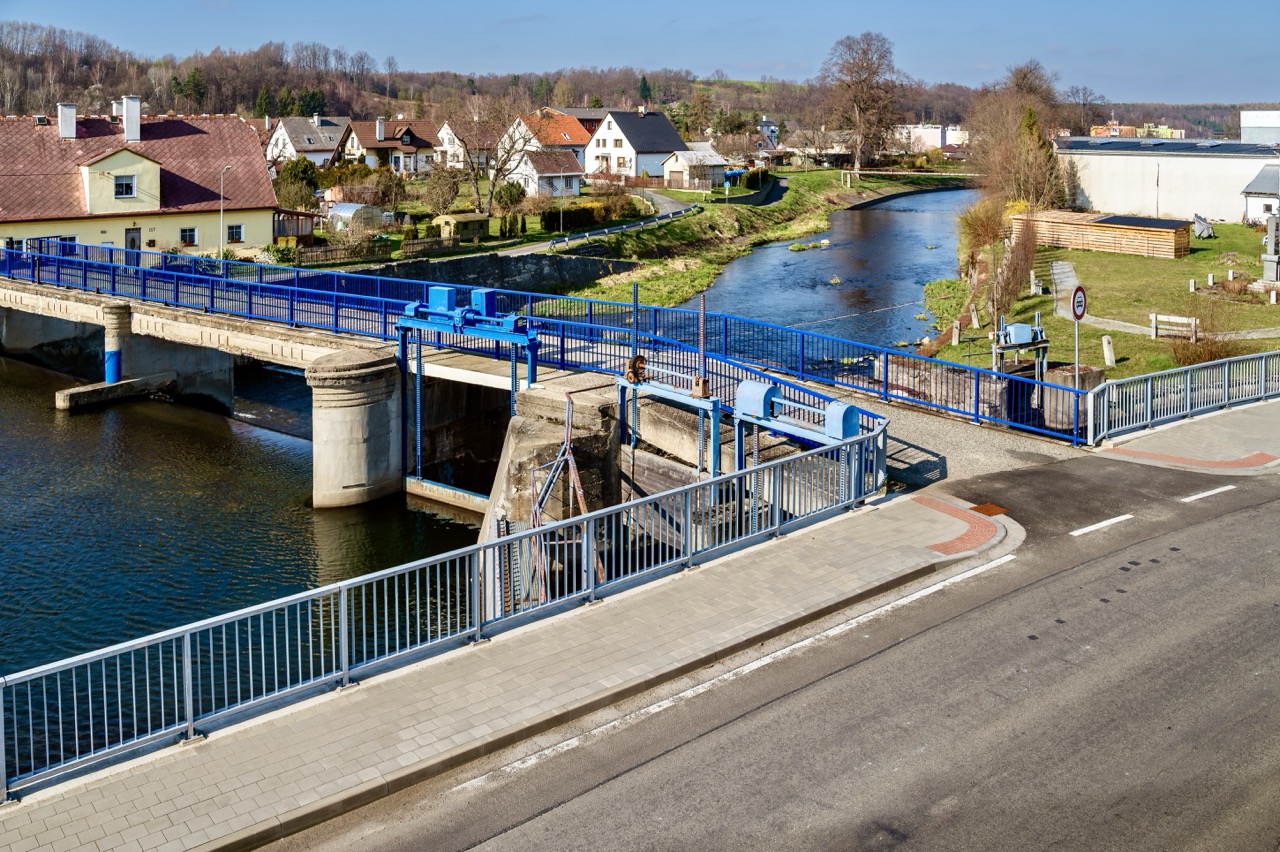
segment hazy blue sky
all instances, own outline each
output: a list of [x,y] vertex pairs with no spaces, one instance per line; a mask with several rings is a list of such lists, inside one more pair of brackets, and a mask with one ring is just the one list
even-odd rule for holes
[[764,76],[800,81],[813,77],[836,39],[869,30],[881,32],[893,42],[898,66],[923,81],[979,85],[999,77],[1007,67],[1034,57],[1060,75],[1060,85],[1086,85],[1113,101],[1202,102],[1230,103],[1280,101],[1275,25],[1269,2],[1165,0],[1135,4],[1129,0],[1054,2],[995,0],[984,2],[817,0],[795,3],[761,0],[703,3],[692,0],[634,0],[624,3],[558,3],[481,0],[410,3],[278,3],[241,0],[132,0],[128,2],[0,0],[0,19],[23,20],[94,33],[127,50],[152,58],[171,53],[180,57],[218,47],[244,51],[267,41],[314,41],[372,54],[380,62],[394,54],[401,70],[512,73],[553,71],[565,67],[684,67],[703,77],[720,68],[731,78],[756,80]]

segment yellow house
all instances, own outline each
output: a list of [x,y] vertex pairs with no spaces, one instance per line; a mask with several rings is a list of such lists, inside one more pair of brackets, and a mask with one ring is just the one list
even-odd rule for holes
[[237,250],[271,244],[276,201],[256,130],[236,116],[141,116],[138,97],[127,97],[117,102],[114,116],[78,116],[73,104],[60,104],[55,122],[44,116],[0,118],[0,222],[0,239],[10,246],[37,237],[132,248],[214,254],[221,248]]

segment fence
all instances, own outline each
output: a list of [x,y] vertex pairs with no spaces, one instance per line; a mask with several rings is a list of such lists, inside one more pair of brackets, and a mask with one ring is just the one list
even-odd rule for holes
[[401,257],[406,258],[419,256],[457,249],[461,241],[456,237],[449,238],[430,238],[407,240],[403,241],[400,248]]
[[202,727],[350,682],[354,677],[542,617],[811,523],[860,504],[882,487],[885,477],[885,423],[881,420],[870,432],[844,442],[474,546],[303,593],[0,678],[0,802],[15,791],[160,743],[195,736]]
[[296,249],[296,261],[301,265],[318,265],[390,258],[393,252],[393,246],[390,240],[373,240],[349,246],[300,247]]
[[[705,339],[706,351],[722,359],[789,376],[801,382],[816,382],[963,416],[976,423],[991,423],[1079,443],[1085,435],[1084,391],[1010,374],[963,365],[726,314],[707,313],[704,320],[696,310],[629,304],[499,289],[496,308],[501,312],[613,329],[633,329],[695,348]],[[1,272],[15,277],[170,303],[210,311],[393,339],[395,317],[407,302],[427,302],[430,282],[273,266],[102,247],[49,243],[50,254],[5,251]],[[557,363],[550,346],[540,349],[539,363]],[[465,294],[475,287],[450,284]]]
[[1280,351],[1244,356],[1141,376],[1105,382],[1090,392],[1087,405],[1088,443],[1095,444],[1104,439],[1219,409],[1280,396]]

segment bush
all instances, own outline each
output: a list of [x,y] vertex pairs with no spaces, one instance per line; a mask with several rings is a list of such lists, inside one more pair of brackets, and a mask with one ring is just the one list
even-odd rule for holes
[[765,168],[756,168],[748,171],[741,176],[741,185],[748,189],[759,189],[767,183],[770,177],[769,169]]
[[291,265],[295,263],[297,258],[295,246],[285,245],[273,245],[264,246],[264,251],[271,259],[274,263],[284,265]]

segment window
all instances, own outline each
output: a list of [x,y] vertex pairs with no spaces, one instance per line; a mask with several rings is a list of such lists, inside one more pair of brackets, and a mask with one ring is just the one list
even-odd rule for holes
[[411,137],[409,133],[405,133],[401,138],[402,145],[409,146],[411,142]]
[[606,146],[606,140],[603,138],[596,138],[596,147],[602,148]]
[[620,137],[616,139],[614,139],[614,143],[613,148],[623,148],[623,141]]
[[116,175],[114,178],[114,194],[115,198],[130,198],[135,197],[135,177],[132,175]]
[[314,144],[313,139],[313,138],[309,136],[305,136],[307,137],[304,137],[305,141],[305,143],[309,145]]
[[611,120],[606,122],[606,129],[613,129],[613,124]]
[[616,167],[621,170],[626,168],[626,162],[627,162],[625,157],[616,157]]
[[180,233],[179,240],[181,244],[188,246],[193,246],[197,244],[197,228],[193,227],[180,228]]
[[243,226],[239,224],[227,225],[226,241],[230,243],[238,243],[243,241]]

